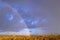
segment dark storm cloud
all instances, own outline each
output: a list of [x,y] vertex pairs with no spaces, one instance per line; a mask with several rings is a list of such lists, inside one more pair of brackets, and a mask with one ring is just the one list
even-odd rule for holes
[[[0,9],[0,28],[2,31],[5,31],[6,30],[6,31],[8,30],[8,31],[20,31],[20,29],[22,29],[25,28],[25,26],[21,26],[26,24],[26,27],[28,27],[28,28],[40,28],[40,27],[45,28],[46,27],[46,29],[43,29],[43,30],[47,30],[47,32],[49,32],[49,33],[60,33],[59,28],[60,28],[60,18],[59,17],[60,17],[60,0],[10,0],[9,2],[8,0],[3,0],[2,3],[1,3],[2,5],[0,5],[1,6],[5,5],[6,6],[5,4],[3,4],[4,3],[8,4],[10,6],[13,8],[18,12],[18,15],[21,15],[21,17],[19,18],[17,15],[14,15],[15,12],[13,12],[11,8],[9,9],[9,7],[8,8],[7,7],[3,7],[2,9]],[[10,14],[8,16],[6,16],[10,12]],[[22,19],[20,19],[22,17]],[[23,20],[25,20],[23,21]],[[55,30],[55,29],[57,29]],[[47,29],[48,28],[48,29]],[[32,30],[33,31],[33,30]],[[52,31],[53,30],[53,31]]]

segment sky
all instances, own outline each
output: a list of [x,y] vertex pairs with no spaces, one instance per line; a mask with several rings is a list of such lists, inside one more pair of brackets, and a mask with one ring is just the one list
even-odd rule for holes
[[[40,35],[45,34],[43,35],[48,34],[60,34],[60,0],[1,0],[0,3],[0,34],[2,34],[2,32],[18,32],[22,34],[23,31],[23,33],[26,32],[24,33],[29,32],[28,34],[31,35],[38,35],[36,34]],[[29,30],[26,30],[27,29]],[[36,33],[35,34],[35,32],[36,32]],[[20,35],[20,34],[19,33],[19,35]]]

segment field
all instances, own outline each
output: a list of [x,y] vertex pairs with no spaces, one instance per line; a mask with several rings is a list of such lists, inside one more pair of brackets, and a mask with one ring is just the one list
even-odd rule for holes
[[0,36],[0,40],[60,40],[60,35],[48,35],[42,36],[44,35],[40,36]]

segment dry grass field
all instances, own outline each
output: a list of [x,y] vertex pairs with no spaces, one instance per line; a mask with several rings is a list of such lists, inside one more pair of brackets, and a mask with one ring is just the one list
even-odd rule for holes
[[44,36],[0,36],[0,40],[60,40],[60,35],[46,35]]

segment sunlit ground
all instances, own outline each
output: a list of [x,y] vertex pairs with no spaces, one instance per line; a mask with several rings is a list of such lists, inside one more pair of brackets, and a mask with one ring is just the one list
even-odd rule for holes
[[0,40],[60,40],[60,35],[48,35],[42,36],[44,35],[40,36],[13,36],[9,35],[11,36],[0,36]]

